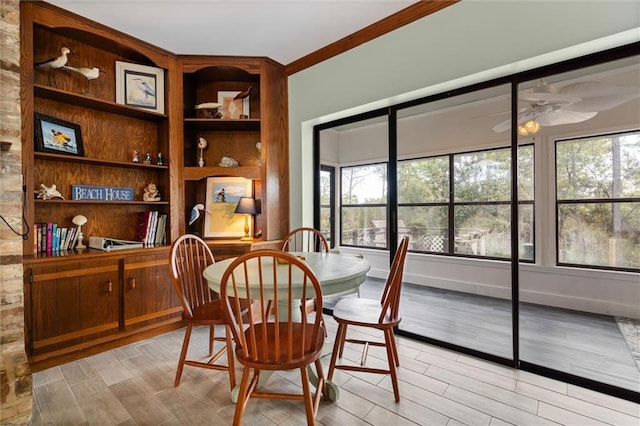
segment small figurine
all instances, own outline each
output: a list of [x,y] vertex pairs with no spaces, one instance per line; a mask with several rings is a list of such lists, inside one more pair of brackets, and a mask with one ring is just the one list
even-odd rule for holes
[[160,201],[161,199],[160,193],[154,183],[150,183],[147,187],[144,188],[143,201]]
[[190,217],[188,224],[190,226],[196,222],[200,217],[202,212],[209,214],[211,213],[209,211],[205,209],[204,205],[200,203],[197,203],[192,209]]
[[204,138],[199,136],[198,147],[200,150],[200,155],[198,159],[198,166],[203,168],[205,164],[203,156],[203,151],[208,145],[208,141]]
[[152,157],[150,152],[148,151],[145,155],[144,164],[150,165],[152,162]]
[[140,161],[139,157],[139,153],[137,149],[134,149],[133,151],[132,162],[135,163],[139,163]]
[[161,166],[164,165],[163,158],[163,156],[161,152],[160,151],[157,155],[157,160],[156,164]]
[[223,156],[219,164],[220,167],[237,167],[239,166],[239,162],[231,157]]
[[261,151],[261,141],[258,141],[255,146],[258,152],[258,167],[262,167],[262,163],[261,156],[262,156]]
[[46,185],[42,184],[40,186],[40,190],[36,191],[37,195],[37,198],[45,200],[56,198],[64,199],[60,192],[56,189],[56,185],[52,183],[51,187],[47,187]]

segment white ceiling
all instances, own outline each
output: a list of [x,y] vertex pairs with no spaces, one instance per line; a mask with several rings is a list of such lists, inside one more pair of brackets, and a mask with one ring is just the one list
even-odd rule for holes
[[177,54],[229,55],[246,56],[265,56],[286,65],[409,6],[417,1],[414,0],[204,0],[48,0],[48,2]]

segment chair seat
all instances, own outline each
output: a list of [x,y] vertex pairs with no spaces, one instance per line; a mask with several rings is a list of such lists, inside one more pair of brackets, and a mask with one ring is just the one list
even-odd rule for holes
[[[186,313],[182,313],[183,320],[190,322],[195,325],[212,325],[225,324],[226,322],[222,305],[221,300],[214,300],[195,307],[192,309],[193,317],[189,317]],[[251,302],[242,298],[240,304],[242,311],[248,310],[251,306]]]
[[[293,323],[290,335],[286,323],[281,323],[279,329],[280,350],[278,354],[275,347],[276,337],[276,328],[274,323],[266,323],[266,338],[262,326],[258,324],[255,328],[255,341],[248,328],[244,333],[247,340],[249,355],[253,352],[254,347],[259,348],[259,362],[252,357],[243,355],[241,348],[236,348],[236,357],[243,365],[253,368],[268,370],[278,370],[299,368],[302,360],[306,364],[312,363],[320,357],[324,343],[324,333],[318,333],[316,341],[312,343],[314,324]],[[302,355],[299,350],[303,334],[306,340],[304,347],[311,349]],[[289,355],[289,342],[293,342],[292,359],[287,359]],[[266,347],[268,350],[266,354],[261,351]]]
[[371,299],[361,298],[341,299],[333,308],[333,317],[339,322],[348,322],[349,324],[362,326],[379,328],[396,326],[401,320],[401,316],[392,319],[387,315],[382,322],[379,322],[382,307],[380,301]]

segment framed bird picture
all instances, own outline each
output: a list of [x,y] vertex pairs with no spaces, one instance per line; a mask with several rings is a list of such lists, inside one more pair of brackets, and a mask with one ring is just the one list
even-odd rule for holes
[[118,61],[116,61],[116,103],[143,109],[164,115],[164,69],[160,68]]
[[35,113],[35,150],[40,152],[78,156],[84,156],[83,146],[80,126],[76,124],[52,117],[37,113]]

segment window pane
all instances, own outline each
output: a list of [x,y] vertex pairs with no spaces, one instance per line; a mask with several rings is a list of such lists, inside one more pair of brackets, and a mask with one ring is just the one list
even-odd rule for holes
[[412,203],[445,202],[449,202],[449,157],[442,157],[426,158],[402,161],[398,162],[398,199],[399,203]]
[[399,237],[406,235],[410,235],[410,250],[429,252],[438,252],[443,253],[448,251],[447,213],[448,209],[447,206],[409,207],[400,206],[398,210],[399,218]]
[[387,248],[387,232],[386,225],[387,221],[386,212],[386,207],[342,207],[341,230],[341,244],[366,247]]
[[341,168],[341,182],[342,204],[386,204],[387,183],[386,172],[386,163],[381,163],[362,166],[346,167]]
[[327,238],[328,242],[331,243],[331,226],[330,217],[331,211],[329,207],[320,207],[320,230],[323,235]]
[[483,201],[510,201],[510,149],[505,149],[459,154],[454,156],[454,190],[456,202]]
[[579,264],[597,266],[628,268],[640,268],[640,203],[636,202],[628,203],[603,203],[559,204],[558,209],[558,250],[560,263]]
[[320,204],[326,206],[330,205],[331,197],[331,172],[326,170],[320,170]]
[[556,142],[556,159],[557,195],[559,200],[617,198],[636,197],[640,196],[640,132],[634,133],[573,140],[560,141]]
[[473,206],[456,206],[454,210],[455,220],[454,226],[455,236],[454,252],[459,254],[511,258],[510,247],[510,205],[475,205]]
[[518,148],[518,168],[519,172],[518,177],[518,201],[530,201],[534,200],[534,145],[529,145],[527,146],[522,146]]
[[519,216],[518,220],[519,230],[519,239],[520,243],[519,248],[519,259],[533,261],[534,259],[534,209],[532,204],[524,204],[519,206]]

